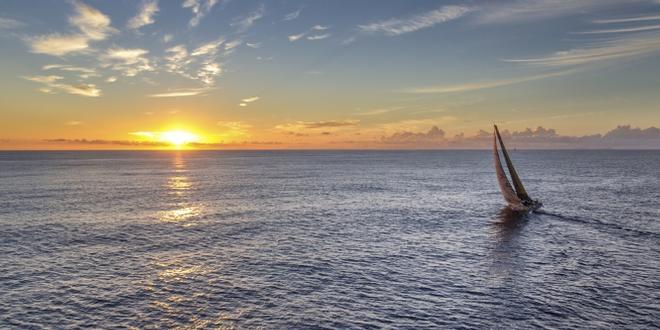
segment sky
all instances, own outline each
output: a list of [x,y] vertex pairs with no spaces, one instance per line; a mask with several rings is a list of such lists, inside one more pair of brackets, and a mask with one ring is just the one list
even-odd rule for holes
[[660,0],[452,0],[346,0],[324,1],[278,0],[80,0],[3,0],[0,4],[0,88],[0,149],[92,149],[191,148],[198,149],[489,148],[495,122],[513,146],[535,148],[660,148]]

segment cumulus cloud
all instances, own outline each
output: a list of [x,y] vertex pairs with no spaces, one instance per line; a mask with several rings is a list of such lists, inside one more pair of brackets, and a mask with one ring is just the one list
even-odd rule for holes
[[389,36],[394,36],[417,31],[423,29],[432,27],[438,24],[446,22],[460,18],[470,11],[470,8],[461,6],[444,6],[438,9],[404,18],[394,18],[386,20],[358,26],[358,30],[365,33],[378,34],[383,34]]
[[[622,125],[602,135],[598,134],[581,136],[573,136],[561,135],[555,129],[540,127],[533,129],[529,128],[519,131],[500,130],[501,134],[510,148],[553,149],[596,149],[607,148],[630,149],[660,149],[660,129],[653,126],[645,129],[634,128],[629,125]],[[389,145],[405,147],[420,147],[466,149],[487,149],[491,147],[492,141],[492,132],[480,130],[471,137],[461,133],[449,138],[439,127],[433,126],[428,132],[398,132],[381,138],[380,142]]]
[[185,0],[182,5],[183,8],[188,8],[193,12],[193,17],[188,24],[193,27],[198,25],[203,17],[218,3],[218,0]]
[[101,90],[97,88],[94,84],[77,84],[73,85],[62,82],[63,77],[55,75],[50,75],[48,76],[27,76],[22,78],[27,80],[43,84],[44,86],[39,90],[45,93],[53,94],[59,91],[75,95],[79,95],[89,97],[96,97],[101,96]]
[[621,125],[606,133],[603,137],[605,139],[610,139],[614,140],[618,139],[637,140],[660,140],[660,129],[655,127],[651,127],[644,129],[638,128],[634,128],[629,125]]
[[154,17],[159,10],[157,0],[146,0],[142,2],[142,3],[138,11],[137,15],[130,19],[127,24],[127,28],[136,30],[144,26],[149,25],[154,23],[155,21]]
[[438,126],[434,126],[427,132],[422,132],[418,133],[405,131],[395,133],[389,136],[382,137],[381,142],[388,144],[418,144],[439,143],[445,141],[445,132],[437,127]]

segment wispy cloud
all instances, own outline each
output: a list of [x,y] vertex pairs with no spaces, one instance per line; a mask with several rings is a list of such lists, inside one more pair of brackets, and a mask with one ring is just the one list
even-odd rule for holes
[[276,129],[282,130],[290,132],[292,131],[294,132],[302,130],[331,129],[343,128],[348,127],[352,127],[358,125],[360,121],[354,120],[334,120],[330,121],[298,121],[291,123],[280,124],[275,126]]
[[575,34],[603,34],[622,33],[639,32],[644,31],[655,30],[660,29],[660,25],[648,25],[646,26],[642,26],[622,28],[608,29],[593,30],[589,31],[575,32]]
[[196,89],[185,89],[166,92],[161,93],[157,93],[148,95],[148,97],[155,98],[163,98],[182,97],[203,95],[209,90],[206,88],[198,88]]
[[106,39],[110,35],[118,31],[112,27],[110,18],[96,9],[79,1],[72,2],[74,8],[75,14],[69,18],[69,24],[77,29],[79,32],[71,34],[61,34],[57,33],[29,38],[27,40],[32,52],[57,56],[62,56],[71,53],[86,52],[89,48],[90,41],[97,41]]
[[102,58],[107,62],[105,65],[113,68],[114,70],[119,71],[124,75],[130,77],[134,76],[143,71],[153,71],[154,69],[151,65],[149,59],[145,57],[149,50],[136,48],[137,49],[115,48],[111,48],[106,51]]
[[523,83],[538,80],[549,78],[562,76],[574,73],[578,71],[577,69],[571,69],[562,71],[546,73],[542,74],[525,77],[499,80],[485,81],[453,85],[444,85],[421,87],[411,88],[402,90],[401,92],[415,94],[434,94],[453,93],[466,92],[478,90],[487,89],[505,86]]
[[164,57],[167,62],[166,66],[168,70],[172,72],[181,74],[186,64],[191,60],[188,59],[189,53],[184,45],[177,45],[166,49],[166,54],[168,54]]
[[51,65],[46,65],[41,68],[44,70],[51,70],[56,69],[64,71],[70,71],[86,73],[93,73],[97,72],[94,69],[79,67],[69,65],[57,64],[49,64]]
[[[482,24],[490,24],[501,23],[505,24],[523,21],[531,21],[569,15],[573,15],[577,13],[593,11],[604,8],[623,4],[618,0],[582,0],[578,1],[572,0],[529,0],[525,1],[508,1],[504,2],[496,1],[489,2],[480,8],[476,16],[476,22]],[[631,0],[632,3],[637,0]]]
[[80,67],[76,66],[59,64],[52,64],[50,65],[46,65],[41,68],[44,70],[55,70],[78,73],[79,76],[84,79],[91,77],[99,76],[95,69],[89,68]]
[[283,19],[285,21],[289,21],[297,19],[300,16],[301,10],[297,10],[297,11],[292,12],[285,15]]
[[390,36],[394,36],[417,31],[423,29],[432,27],[438,24],[457,19],[469,12],[471,8],[460,6],[444,6],[438,9],[404,18],[394,18],[386,20],[358,26],[358,30],[362,32],[375,34],[378,33]]
[[88,5],[81,2],[73,2],[74,9],[76,13],[75,15],[69,18],[69,22],[72,26],[76,27],[86,36],[91,40],[105,40],[109,35],[117,32],[118,31],[111,26],[111,21],[109,17],[98,10]]
[[356,113],[356,115],[361,116],[369,116],[380,115],[394,112],[406,109],[409,107],[402,106],[396,106],[392,107],[382,108],[373,109]]
[[328,38],[333,34],[326,33],[328,34],[317,35],[309,36],[308,35],[307,40],[313,41],[316,40],[320,40]]
[[254,102],[260,99],[258,96],[256,96],[252,97],[246,98],[242,100],[243,102],[248,103]]
[[246,41],[246,46],[248,46],[248,47],[256,49],[261,47],[262,43],[258,42],[253,43],[247,42]]
[[61,82],[64,77],[53,75],[48,76],[27,76],[22,78],[45,85],[46,86],[39,90],[45,93],[53,93],[60,91],[70,94],[91,97],[97,97],[101,95],[101,90],[97,88],[94,84],[80,84],[72,85]]
[[288,36],[288,40],[291,42],[297,41],[307,36],[306,39],[312,41],[326,39],[332,35],[329,33],[310,35],[311,34],[320,31],[325,31],[331,28],[330,26],[314,25],[306,31],[302,33]]
[[265,13],[265,6],[261,5],[260,7],[246,17],[236,20],[230,25],[236,27],[238,32],[243,32],[250,28],[256,21],[264,17]]
[[134,29],[136,30],[144,26],[149,25],[154,23],[155,21],[154,17],[159,10],[157,0],[144,0],[142,3],[136,16],[135,16],[128,21],[127,26],[130,29]]
[[182,5],[183,8],[190,8],[193,14],[193,18],[190,20],[189,24],[192,28],[198,25],[203,17],[218,3],[218,0],[185,0]]
[[65,125],[70,126],[80,126],[84,125],[84,122],[75,120],[71,121],[69,121],[65,123]]
[[242,98],[242,102],[238,104],[241,107],[247,107],[249,103],[255,102],[259,100],[260,98],[257,96],[253,96],[255,97],[250,97],[243,99]]
[[296,41],[304,37],[307,33],[307,32],[303,33],[294,35],[289,35],[288,38],[289,41],[292,42]]
[[89,47],[89,41],[87,37],[79,35],[68,35],[52,34],[50,35],[40,36],[29,39],[30,48],[33,53],[45,54],[57,56],[62,56],[70,53],[74,53],[86,51]]
[[25,26],[25,23],[22,22],[14,19],[0,17],[0,30],[5,29],[14,29],[19,28]]
[[591,22],[598,24],[624,23],[633,22],[645,21],[654,20],[660,20],[660,15],[653,15],[649,16],[640,16],[623,18],[607,19],[602,19],[594,20]]
[[223,71],[222,67],[217,60],[217,54],[224,44],[225,55],[229,53],[228,49],[228,43],[225,43],[225,38],[220,38],[213,41],[205,43],[199,46],[190,53],[189,53],[184,45],[178,45],[171,47],[166,50],[167,55],[163,58],[167,61],[166,66],[168,71],[181,75],[187,78],[200,81],[208,87],[214,85],[217,76],[221,75]]
[[620,38],[592,44],[586,47],[556,52],[550,55],[536,58],[518,59],[504,60],[508,62],[523,63],[532,65],[549,66],[564,66],[579,65],[635,57],[660,52],[660,36],[656,33],[654,34],[624,38]]
[[213,41],[203,44],[194,50],[191,54],[192,56],[196,56],[214,54],[218,52],[220,46],[225,42],[225,38],[220,38]]
[[219,121],[216,125],[223,130],[220,136],[223,137],[243,137],[249,135],[248,131],[251,127],[252,129],[252,125],[241,121]]

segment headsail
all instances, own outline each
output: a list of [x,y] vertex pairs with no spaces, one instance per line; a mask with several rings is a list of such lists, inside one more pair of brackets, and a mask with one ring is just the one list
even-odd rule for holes
[[502,140],[498,129],[496,125],[494,125],[496,137],[499,142],[503,154],[511,177],[511,179],[517,195],[520,200],[532,200],[527,193],[516,171],[504,145]]
[[520,205],[522,201],[513,189],[505,173],[501,163],[497,145],[497,136],[495,133],[493,136],[493,151],[494,161],[498,182],[505,201],[511,205]]

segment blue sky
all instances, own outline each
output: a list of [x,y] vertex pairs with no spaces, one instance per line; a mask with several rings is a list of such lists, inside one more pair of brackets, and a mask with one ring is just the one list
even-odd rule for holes
[[424,133],[436,125],[450,136],[462,133],[471,135],[497,121],[515,131],[544,125],[572,137],[606,132],[623,123],[644,128],[660,124],[658,88],[660,72],[660,2],[656,0],[612,1],[608,0],[430,1],[265,1],[240,0],[122,1],[45,1],[5,0],[0,4],[1,84],[7,95],[0,110],[6,116],[3,139],[125,139],[135,132],[152,131],[179,124],[200,130],[213,141],[281,141],[288,144],[373,144],[401,132]]

